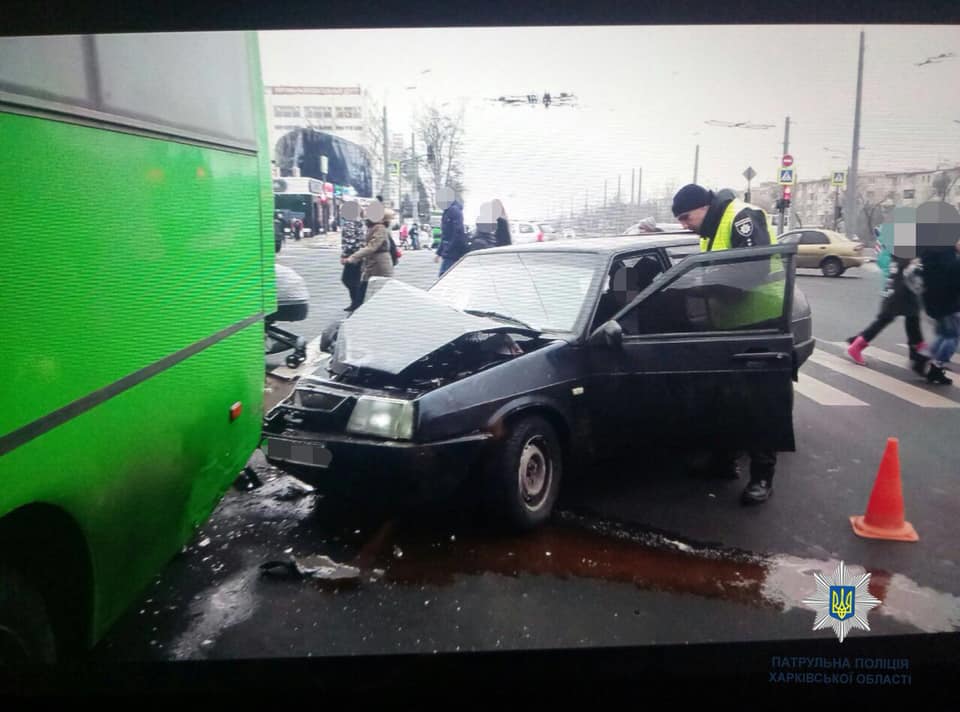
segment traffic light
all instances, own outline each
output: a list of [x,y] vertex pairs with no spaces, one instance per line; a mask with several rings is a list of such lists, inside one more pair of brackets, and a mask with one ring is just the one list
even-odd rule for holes
[[790,207],[790,199],[785,199],[781,198],[776,201],[775,206],[777,210],[784,210]]

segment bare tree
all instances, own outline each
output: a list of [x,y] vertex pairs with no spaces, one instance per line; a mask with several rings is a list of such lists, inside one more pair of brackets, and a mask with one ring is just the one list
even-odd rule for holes
[[447,113],[435,104],[424,106],[417,121],[417,134],[423,153],[424,168],[432,184],[434,196],[439,188],[447,186],[461,195],[464,189],[462,164],[464,139],[464,108],[462,104],[454,114]]
[[383,132],[383,108],[376,100],[370,99],[370,110],[364,121],[363,136],[363,143],[370,156],[374,182],[375,191],[382,191],[385,180],[385,169],[383,158],[384,137]]
[[859,233],[868,245],[872,240],[874,228],[884,222],[895,204],[897,194],[893,191],[889,191],[879,200],[869,197],[862,193],[858,193],[857,199],[860,215],[859,226],[854,226],[865,228]]
[[943,171],[936,176],[932,182],[932,198],[938,198],[945,203],[956,181],[960,180],[960,170]]

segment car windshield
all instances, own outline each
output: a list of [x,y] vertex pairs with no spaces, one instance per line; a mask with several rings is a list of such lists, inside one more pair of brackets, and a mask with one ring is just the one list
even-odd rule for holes
[[556,232],[555,228],[551,225],[542,223],[538,225],[544,233],[552,233]]
[[428,291],[459,310],[493,313],[524,322],[541,331],[573,332],[588,296],[593,293],[600,278],[600,255],[587,253],[518,253],[470,254],[450,270]]

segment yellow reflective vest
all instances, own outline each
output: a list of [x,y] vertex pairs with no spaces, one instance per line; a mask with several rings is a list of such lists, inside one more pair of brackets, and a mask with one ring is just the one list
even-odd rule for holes
[[[711,310],[714,325],[720,329],[737,329],[779,318],[783,314],[785,285],[785,277],[781,255],[771,255],[768,278],[762,283],[746,286],[736,297],[720,299],[712,299]],[[710,238],[701,237],[701,252],[731,249],[735,215],[745,208],[756,210],[760,209],[738,200],[733,200],[727,205],[721,218],[712,245]],[[764,215],[771,241],[775,233],[770,218],[761,210]]]

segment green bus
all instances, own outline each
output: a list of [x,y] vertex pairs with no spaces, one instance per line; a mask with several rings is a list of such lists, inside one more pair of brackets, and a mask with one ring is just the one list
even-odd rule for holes
[[91,648],[210,514],[260,441],[264,387],[264,315],[276,311],[272,192],[257,41],[254,33],[185,33],[0,38],[0,301],[4,323],[0,344],[0,661],[50,661]]

